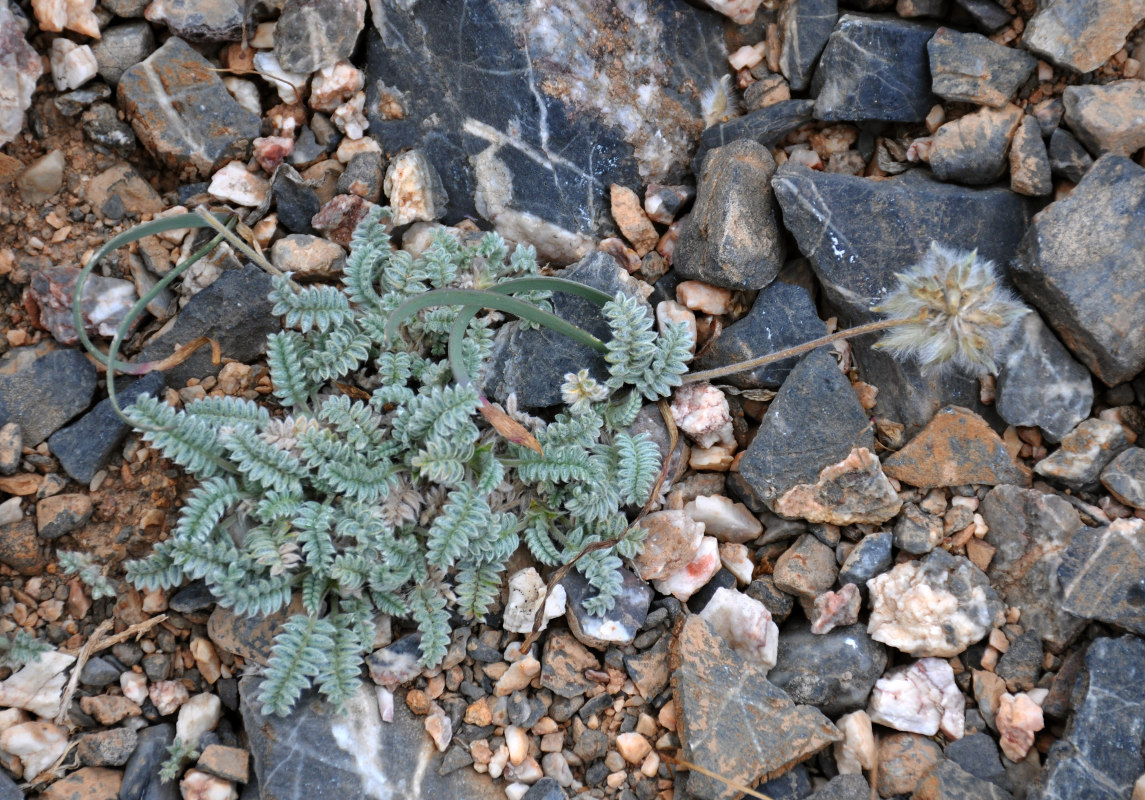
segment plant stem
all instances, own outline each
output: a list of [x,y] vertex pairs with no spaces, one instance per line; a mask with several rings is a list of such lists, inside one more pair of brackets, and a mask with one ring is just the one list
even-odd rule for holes
[[788,348],[749,360],[707,370],[689,373],[682,378],[684,384],[711,380],[742,372],[803,354],[838,341],[918,321],[918,317],[880,320],[844,330]]

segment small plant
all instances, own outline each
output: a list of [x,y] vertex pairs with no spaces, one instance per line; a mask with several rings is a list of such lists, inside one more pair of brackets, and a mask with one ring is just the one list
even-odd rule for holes
[[166,749],[168,756],[161,764],[159,775],[162,782],[170,782],[178,778],[185,764],[196,758],[200,755],[195,745],[176,737]]
[[103,567],[95,563],[90,555],[78,552],[58,552],[59,569],[62,575],[75,574],[90,589],[92,601],[110,597],[115,597],[117,593],[114,585],[103,573]]
[[28,664],[37,660],[42,653],[49,651],[51,647],[46,643],[36,639],[25,630],[17,630],[11,635],[0,636],[0,666],[4,666],[16,671]]

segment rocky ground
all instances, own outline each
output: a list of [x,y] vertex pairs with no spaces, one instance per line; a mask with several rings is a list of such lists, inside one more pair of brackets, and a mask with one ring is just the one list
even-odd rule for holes
[[[710,0],[714,10],[671,0],[626,3],[392,0],[153,0],[0,2],[0,501],[0,636],[24,631],[55,649],[21,671],[0,665],[0,798],[528,798],[802,798],[1143,798],[1145,788],[1145,451],[1134,445],[1145,429],[1145,6],[1098,0],[850,0]],[[524,551],[513,558],[500,612],[457,631],[444,665],[425,675],[410,667],[419,643],[398,620],[380,624],[368,682],[342,718],[311,696],[288,718],[263,716],[254,687],[278,619],[243,619],[217,607],[201,585],[141,594],[123,581],[123,563],[170,535],[190,481],[113,416],[102,375],[76,346],[69,301],[78,266],[112,236],[143,220],[204,204],[240,211],[247,234],[279,266],[312,281],[337,278],[353,226],[373,203],[391,205],[401,246],[416,252],[436,225],[495,229],[590,283],[634,275],[662,318],[688,321],[699,335],[694,369],[713,368],[875,319],[871,307],[935,241],[994,260],[1031,312],[1002,353],[997,378],[925,374],[858,339],[675,393],[670,411],[683,434],[662,506],[643,520],[650,543],[628,572],[620,604],[605,620],[584,612],[585,583],[574,572],[549,599],[553,618],[532,651],[520,652],[544,583]],[[149,391],[177,404],[212,394],[273,401],[262,352],[272,317],[266,275],[222,247],[154,300],[124,350],[138,360],[161,358],[200,335],[220,343],[221,365],[204,353],[129,385],[126,400]],[[88,333],[106,341],[132,302],[196,248],[197,234],[173,230],[112,254],[84,302]],[[562,353],[523,337],[505,344],[484,379],[490,396],[536,410],[557,403]],[[175,736],[199,746],[161,778]],[[669,447],[655,413],[643,422]],[[87,554],[87,571],[60,554]]]

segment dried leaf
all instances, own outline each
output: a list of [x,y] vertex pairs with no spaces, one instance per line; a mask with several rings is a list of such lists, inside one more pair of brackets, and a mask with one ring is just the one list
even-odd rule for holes
[[509,441],[533,450],[539,454],[544,455],[540,444],[530,431],[507,414],[483,398],[479,410],[482,415],[498,433]]

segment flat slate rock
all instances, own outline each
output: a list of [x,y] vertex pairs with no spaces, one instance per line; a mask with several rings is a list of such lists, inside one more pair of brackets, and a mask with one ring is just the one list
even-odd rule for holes
[[247,158],[252,140],[260,135],[260,118],[238,104],[226,89],[209,62],[180,38],[173,36],[145,60],[126,70],[119,79],[118,100],[140,141],[162,166],[175,171],[180,177],[192,179],[207,176],[227,161]]
[[935,26],[896,18],[848,13],[840,17],[826,44],[811,85],[812,92],[816,97],[814,113],[817,119],[832,121],[878,120],[892,122],[918,122],[923,121],[936,100],[931,93],[931,79],[928,60],[927,43],[936,30]]
[[453,798],[503,800],[504,792],[487,776],[462,768],[443,775],[438,774],[443,759],[424,728],[424,719],[411,714],[401,692],[395,698],[393,723],[382,722],[374,687],[363,684],[346,705],[346,715],[340,716],[313,691],[303,694],[289,716],[264,715],[257,699],[261,679],[246,676],[239,683],[244,727],[249,738],[254,773],[258,781],[261,800],[312,800],[317,797],[335,797],[356,800],[380,798],[402,798],[406,800]]
[[963,33],[944,27],[939,29],[927,44],[933,93],[950,102],[967,102],[999,108],[1010,102],[1021,85],[1029,78],[1036,66],[1036,59],[1021,50],[997,44],[978,33]]
[[1053,744],[1045,759],[1045,767],[1028,796],[1032,800],[1120,800],[1131,795],[1136,781],[1145,770],[1145,716],[1140,712],[1145,703],[1145,640],[1134,636],[1096,639],[1086,652],[1083,673],[1077,681],[1073,715],[1067,725],[1064,737]]
[[1129,2],[1110,2],[1106,0],[1047,0],[1039,5],[1039,10],[1028,22],[1022,38],[1022,47],[1057,64],[1078,72],[1089,72],[1098,68],[1125,45],[1128,34],[1145,16],[1145,4]]
[[[827,334],[826,324],[820,319],[811,297],[803,287],[776,281],[760,291],[748,314],[727,327],[691,366],[692,370],[705,370],[740,362],[800,344]],[[728,376],[720,380],[740,388],[761,388],[778,389],[798,362],[798,356]]]
[[1057,571],[1057,576],[1063,587],[1063,606],[1065,610],[1081,617],[1100,620],[1137,634],[1145,635],[1145,520],[1130,518],[1114,520],[1110,525],[1100,528],[1087,528],[1073,537]]
[[775,145],[789,133],[813,120],[814,101],[801,99],[782,101],[706,128],[701,135],[701,143],[693,162],[694,173],[702,172],[703,161],[709,151],[740,140],[751,140],[769,148]]
[[1103,470],[1100,476],[1100,481],[1118,501],[1135,508],[1145,508],[1145,449],[1138,447],[1130,447],[1113,459]]
[[563,265],[577,260],[594,247],[594,238],[613,233],[608,189],[612,183],[635,188],[651,182],[679,183],[688,170],[696,136],[703,130],[699,93],[716,85],[727,69],[722,17],[679,0],[603,5],[582,0],[529,4],[496,0],[375,0],[367,48],[366,87],[371,132],[388,154],[418,147],[439,171],[450,201],[444,221],[449,225],[469,216],[483,216],[509,239],[534,241],[540,257]]
[[[812,706],[794,704],[786,693],[770,682],[762,665],[747,661],[729,649],[706,621],[690,614],[678,626],[671,649],[672,687],[677,711],[678,729],[684,758],[743,786],[776,777],[843,737],[831,722]],[[689,795],[704,800],[730,800],[742,794],[722,782],[694,771],[688,773],[686,788]]]
[[991,490],[981,502],[980,511],[988,527],[984,541],[997,549],[987,571],[992,584],[1007,605],[1022,608],[1022,628],[1039,634],[1049,649],[1058,653],[1084,626],[1086,621],[1064,610],[1063,587],[1057,579],[1057,572],[1063,556],[1073,539],[1084,527],[1076,510],[1065,500],[1054,495],[1003,484]]
[[781,633],[776,664],[768,674],[768,680],[788,693],[793,701],[814,706],[831,718],[865,707],[868,695],[887,666],[887,647],[867,636],[865,624],[857,624],[834,629],[823,635],[812,634],[808,622],[800,622],[785,626]]
[[776,216],[775,200],[770,183],[776,164],[768,149],[753,141],[741,140],[710,151],[705,158],[693,210],[681,226],[673,260],[674,271],[682,278],[700,280],[713,285],[734,289],[758,290],[772,283],[783,264],[785,253],[784,241]]
[[1145,169],[1123,156],[1102,156],[1068,196],[1052,204],[1035,217],[1011,266],[1011,276],[1025,298],[1036,306],[1077,358],[1100,379],[1111,386],[1130,380],[1145,367]]
[[815,65],[835,25],[838,15],[838,0],[792,0],[782,7],[780,18],[783,45],[780,56],[780,70],[787,79],[791,89],[797,91],[804,91],[810,83]]
[[984,185],[992,183],[1004,173],[1008,164],[1008,153],[1011,141],[1022,119],[1023,113],[1016,105],[1009,104],[997,109],[985,107],[941,126],[933,136],[929,164],[935,176],[944,181],[955,181],[969,185]]
[[1063,94],[1064,121],[1093,155],[1115,154],[1128,157],[1145,145],[1145,82],[1135,79],[1125,79],[1102,85],[1074,86],[1067,87]]
[[949,406],[938,412],[928,425],[902,449],[885,460],[883,464],[884,472],[891,477],[913,486],[924,488],[955,486],[967,484],[1013,484],[1028,486],[1032,480],[1030,471],[1011,457],[1001,439],[982,418],[967,409],[956,406]]
[[175,739],[175,725],[165,723],[145,728],[137,732],[137,746],[125,764],[119,800],[177,800],[181,797],[177,781],[163,781],[159,775],[160,767],[168,757],[167,748]]
[[89,406],[96,387],[97,377],[95,367],[79,350],[58,348],[50,340],[34,346],[13,348],[0,357],[0,426],[10,423],[19,424],[24,445],[35,447]]

